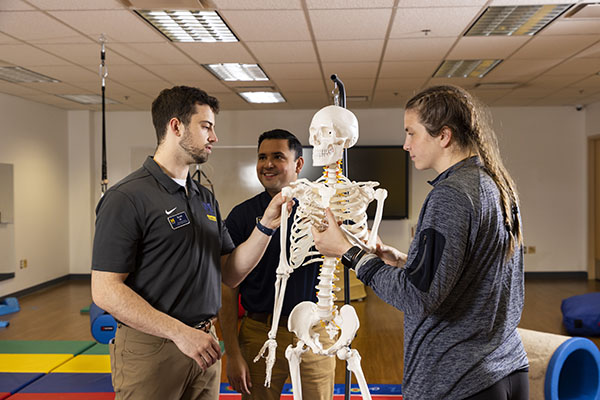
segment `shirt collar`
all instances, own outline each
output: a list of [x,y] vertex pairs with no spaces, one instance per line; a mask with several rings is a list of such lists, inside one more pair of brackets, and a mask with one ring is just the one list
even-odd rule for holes
[[480,167],[481,163],[478,156],[474,155],[458,162],[447,169],[440,174],[434,179],[427,182],[431,185],[435,187],[438,183],[449,177],[451,175],[457,170],[464,166],[472,166],[474,165]]
[[[183,187],[176,182],[164,172],[160,166],[154,161],[152,156],[148,156],[143,165],[146,170],[148,170],[153,177],[171,194],[177,193],[176,192]],[[188,172],[186,179],[186,186],[197,194],[200,192],[196,184],[192,180],[190,175]]]

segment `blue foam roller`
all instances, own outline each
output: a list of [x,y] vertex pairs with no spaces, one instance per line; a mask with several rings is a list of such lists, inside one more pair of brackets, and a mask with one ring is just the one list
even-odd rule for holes
[[567,340],[558,347],[549,361],[545,377],[544,391],[546,400],[600,400],[600,351],[593,342],[588,339],[577,337]]
[[8,297],[1,301],[0,304],[0,315],[3,315],[11,313],[18,312],[20,309],[18,302],[18,300],[14,297]]
[[99,343],[106,344],[115,337],[117,325],[115,318],[93,303],[90,305],[90,317],[91,331],[92,335]]

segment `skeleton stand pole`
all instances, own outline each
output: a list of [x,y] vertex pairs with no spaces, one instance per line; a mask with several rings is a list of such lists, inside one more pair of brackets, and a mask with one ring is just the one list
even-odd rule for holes
[[99,67],[99,73],[101,77],[102,85],[102,155],[101,190],[101,195],[105,194],[108,184],[107,172],[106,149],[106,140],[105,107],[105,80],[108,74],[107,68],[105,64],[105,38],[102,33],[99,40],[101,44],[101,63]]
[[[334,104],[344,108],[346,108],[346,96],[343,82],[338,78],[336,74],[331,75],[331,79],[334,83]],[[349,272],[347,268],[343,268],[344,295],[344,304],[350,304],[350,299]],[[346,368],[345,375],[345,387],[344,400],[350,400],[350,394],[351,372],[348,368]],[[348,158],[347,149],[344,147],[342,162],[342,170],[344,176],[349,177],[348,164]],[[336,88],[338,89],[336,94]]]

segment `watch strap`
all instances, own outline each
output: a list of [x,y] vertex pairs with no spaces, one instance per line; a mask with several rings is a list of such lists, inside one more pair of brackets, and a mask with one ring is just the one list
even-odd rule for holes
[[277,229],[271,229],[261,224],[260,220],[258,220],[256,226],[260,232],[261,231],[263,233],[268,236],[272,236],[275,234],[276,230]]

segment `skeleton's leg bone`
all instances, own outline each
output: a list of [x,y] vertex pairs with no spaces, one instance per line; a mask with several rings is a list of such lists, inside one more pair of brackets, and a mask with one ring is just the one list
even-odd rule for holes
[[361,358],[360,355],[356,349],[352,349],[345,347],[336,352],[339,359],[347,361],[347,367],[356,377],[361,393],[363,400],[371,400],[371,396],[360,363]]
[[295,348],[292,344],[286,348],[285,355],[288,360],[290,371],[290,375],[292,383],[292,387],[293,395],[294,400],[302,400],[302,391],[300,370],[301,356],[308,348],[304,349],[304,344],[300,340]]

